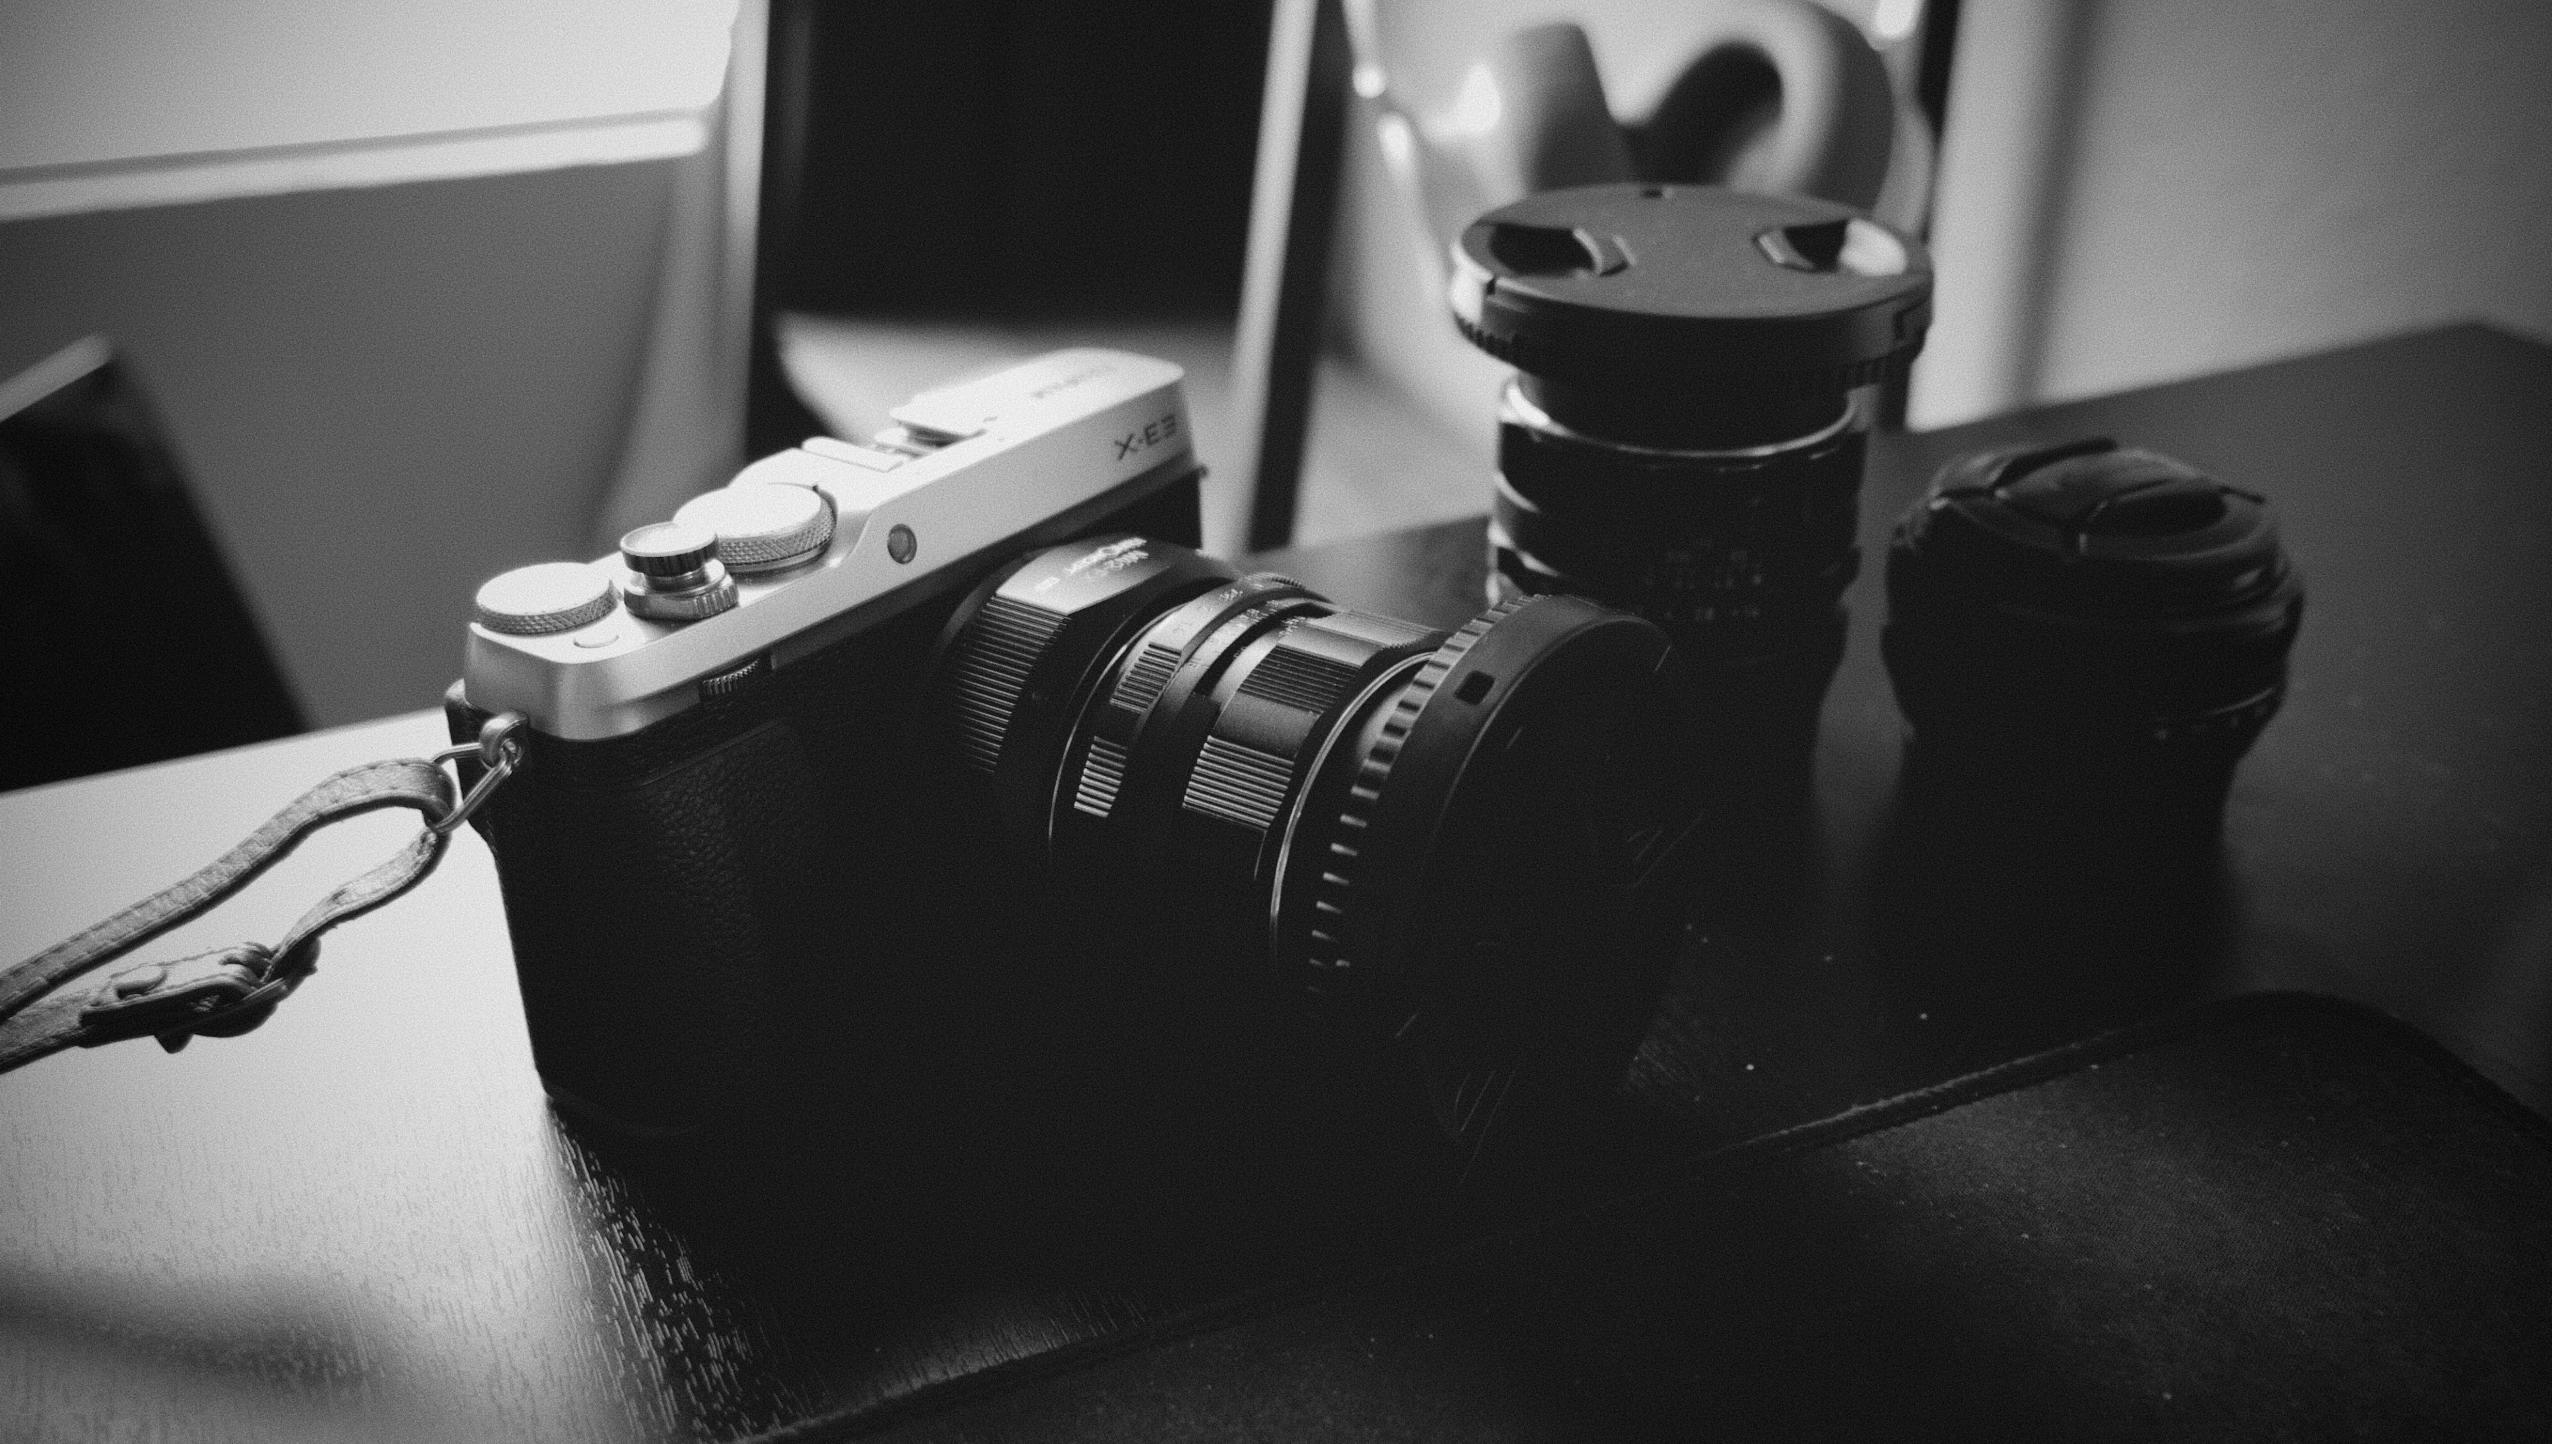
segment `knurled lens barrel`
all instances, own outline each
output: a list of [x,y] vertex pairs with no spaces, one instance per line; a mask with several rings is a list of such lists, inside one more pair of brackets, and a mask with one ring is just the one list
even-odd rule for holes
[[1078,720],[1057,787],[1051,837],[1059,870],[1091,879],[1150,875],[1160,907],[1185,914],[1192,934],[1239,955],[1265,958],[1286,987],[1336,993],[1345,943],[1323,928],[1280,946],[1277,885],[1287,865],[1329,868],[1326,844],[1305,841],[1326,819],[1306,815],[1307,793],[1325,764],[1335,771],[1349,760],[1334,747],[1340,730],[1381,707],[1444,633],[1344,609],[1279,577],[1263,574],[1165,615],[1126,646]]

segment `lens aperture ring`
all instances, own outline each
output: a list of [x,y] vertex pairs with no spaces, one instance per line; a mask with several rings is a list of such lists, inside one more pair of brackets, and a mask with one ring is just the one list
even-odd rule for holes
[[[1109,867],[1156,871],[1168,864],[1178,848],[1191,774],[1239,661],[1270,632],[1297,618],[1325,613],[1331,605],[1297,584],[1271,578],[1277,584],[1256,599],[1233,606],[1193,639],[1130,734],[1126,767],[1127,785],[1102,829],[1109,840],[1092,854]],[[1067,819],[1058,817],[1057,848],[1065,847]]]
[[1376,676],[1435,647],[1440,631],[1315,603],[1260,619],[1233,635],[1206,640],[1186,688],[1175,678],[1148,721],[1131,769],[1151,789],[1124,814],[1116,831],[1137,862],[1169,863],[1186,876],[1221,881],[1199,900],[1209,914],[1230,923],[1235,945],[1259,932],[1260,896],[1287,850],[1289,816],[1297,816],[1311,766],[1340,717]]
[[1860,554],[1856,545],[1811,549],[1708,536],[1646,536],[1635,539],[1590,538],[1515,497],[1501,479],[1492,499],[1491,523],[1496,543],[1531,558],[1536,567],[1578,592],[1637,609],[1662,623],[1683,611],[1702,608],[1701,621],[1721,613],[1750,616],[1830,606],[1859,574]]
[[1269,572],[1232,580],[1169,611],[1140,630],[1110,664],[1075,727],[1078,740],[1069,748],[1056,795],[1056,817],[1049,829],[1051,835],[1072,824],[1066,813],[1103,822],[1114,813],[1138,736],[1155,703],[1212,633],[1238,613],[1290,603],[1308,605],[1314,595],[1297,583]]
[[1832,628],[1839,599],[1859,573],[1858,498],[1865,435],[1848,407],[1836,423],[1783,443],[1730,450],[1681,450],[1625,445],[1559,425],[1511,385],[1500,410],[1499,469],[1491,505],[1494,564],[1518,593],[1573,593],[1636,612],[1664,627],[1696,658],[1742,659],[1801,649],[1800,635],[1821,639]]
[[1092,882],[1142,880],[1172,888],[1171,909],[1219,952],[1263,946],[1270,886],[1300,819],[1314,762],[1326,755],[1341,720],[1372,694],[1378,678],[1412,665],[1444,638],[1440,630],[1344,610],[1280,576],[1242,578],[1165,615],[1130,638],[1082,713],[1056,779],[1050,836],[1052,857],[1063,873]]
[[1631,446],[1579,433],[1551,421],[1513,396],[1500,412],[1498,468],[1526,499],[1606,521],[1703,525],[1769,535],[1851,539],[1867,433],[1856,425],[1833,425],[1789,444],[1728,451],[1680,451]]
[[1366,614],[1339,611],[1325,616],[1293,618],[1269,635],[1256,654],[1236,661],[1233,673],[1241,678],[1213,720],[1189,777],[1182,806],[1191,814],[1222,819],[1264,839],[1290,797],[1323,721],[1331,717],[1381,669],[1438,640],[1435,630]]

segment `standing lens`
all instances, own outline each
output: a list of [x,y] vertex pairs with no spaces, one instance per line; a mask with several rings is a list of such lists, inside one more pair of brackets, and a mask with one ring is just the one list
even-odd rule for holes
[[1882,650],[1925,771],[2051,802],[2069,798],[2114,817],[2117,807],[2181,806],[2212,827],[2235,764],[2278,708],[2304,598],[2264,502],[2170,458],[2096,438],[2056,448],[1979,453],[1952,461],[1898,527],[1888,563],[1890,614]]
[[1374,1024],[1420,1034],[1438,1070],[1496,1065],[1572,1073],[1617,1068],[1679,939],[1681,894],[1666,866],[1693,814],[1685,736],[1692,704],[1666,638],[1654,625],[1565,597],[1498,606],[1452,634],[1343,608],[1272,573],[1244,577],[1175,546],[1115,536],[1036,555],[957,614],[931,690],[935,719],[1004,829],[1064,880],[1112,901],[1134,901],[1201,956],[1243,959],[1252,984],[1323,997]]
[[1929,308],[1930,268],[1919,246],[1839,205],[1691,186],[1604,185],[1549,192],[1484,215],[1456,243],[1451,303],[1470,341],[1520,368],[1503,392],[1491,536],[1493,596],[1573,593],[1634,610],[1667,629],[1708,692],[1713,748],[1743,765],[1806,754],[1823,691],[1840,657],[1847,622],[1839,598],[1858,572],[1857,505],[1867,425],[1852,390],[1899,373],[1920,347]]

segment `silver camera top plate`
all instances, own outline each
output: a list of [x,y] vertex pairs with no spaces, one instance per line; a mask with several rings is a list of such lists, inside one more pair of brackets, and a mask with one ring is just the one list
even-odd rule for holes
[[[1086,348],[1054,352],[1000,371],[921,394],[889,414],[900,424],[869,446],[820,439],[751,463],[729,485],[802,485],[823,493],[837,516],[833,539],[818,558],[770,577],[739,577],[733,610],[688,623],[649,620],[620,607],[577,628],[526,637],[471,623],[464,669],[465,695],[477,709],[522,712],[539,731],[564,739],[593,740],[629,734],[696,703],[700,684],[767,656],[778,666],[836,638],[828,623],[929,581],[935,573],[1148,474],[1182,475],[1194,468],[1179,366],[1128,352]],[[618,554],[587,564],[616,586],[627,573]]]

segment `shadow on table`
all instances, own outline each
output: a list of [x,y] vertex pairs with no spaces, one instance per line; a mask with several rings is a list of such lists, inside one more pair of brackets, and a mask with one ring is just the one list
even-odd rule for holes
[[[809,997],[787,1084],[762,1115],[669,1144],[635,1144],[562,1122],[557,1157],[592,1214],[581,1235],[604,1242],[594,1277],[640,1336],[628,1345],[705,1427],[753,1427],[782,1401],[855,1413],[990,1371],[1047,1370],[1204,1310],[1372,1270],[1642,1188],[1698,1154],[2168,1009],[2203,989],[2232,937],[2238,902],[2203,820],[2088,829],[1969,789],[1919,764],[1908,767],[1868,864],[1858,947],[1826,952],[1827,842],[1803,771],[1729,767],[1715,799],[1697,927],[1628,1088],[1600,1101],[1542,1099],[1498,1146],[1477,1154],[1447,1145],[1403,1061],[1232,989],[1167,984],[1156,969],[1198,966],[1084,930],[1027,925],[1060,907],[941,920],[903,950],[938,962],[892,1010]],[[1863,1019],[1937,1011],[1962,1022],[1934,1048],[1871,1035]],[[1743,1079],[1713,1073],[1714,1050],[1770,1059],[1759,1094]]]
[[2208,993],[2227,970],[2240,930],[2240,886],[2223,859],[2221,791],[2162,788],[2129,792],[2087,775],[2062,792],[2006,786],[2003,779],[1926,753],[1911,744],[1875,858],[1869,891],[1870,943],[1884,991],[1894,1011],[1953,1010],[1995,1056],[2011,1056],[2150,1017]]

